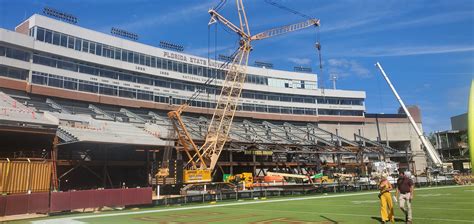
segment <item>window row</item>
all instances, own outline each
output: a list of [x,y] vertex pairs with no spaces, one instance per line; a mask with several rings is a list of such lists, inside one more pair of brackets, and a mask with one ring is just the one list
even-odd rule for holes
[[[109,58],[123,61],[155,68],[159,68],[177,72],[224,80],[226,71],[218,69],[184,63],[143,54],[91,41],[64,34],[39,27],[36,27],[36,39],[48,43],[60,46]],[[247,74],[245,83],[249,83],[263,85],[269,85],[268,77],[249,74]],[[301,83],[298,88],[305,88],[304,80]],[[277,87],[281,87],[292,88],[292,86],[274,86]],[[284,80],[288,82],[293,82],[290,80]]]
[[[82,62],[60,59],[56,56],[53,58],[43,55],[34,54],[33,57],[33,63],[40,64],[48,66],[91,75],[114,79],[148,85],[174,89],[179,90],[189,91],[193,92],[197,90],[201,90],[207,94],[218,95],[220,92],[220,87],[198,84],[190,82],[181,81],[138,73],[127,73],[97,66]],[[242,98],[260,100],[280,101],[287,102],[310,103],[314,104],[316,100],[316,97],[306,96],[301,96],[276,93],[266,93],[257,91],[243,90],[242,93]],[[324,99],[318,99],[318,101],[325,102]],[[357,100],[363,103],[362,98]],[[360,105],[355,103],[351,105]]]
[[[183,104],[186,100],[177,97],[157,95],[150,91],[137,90],[137,89],[121,87],[110,85],[96,83],[94,82],[81,80],[33,71],[32,76],[32,83],[67,89],[85,92],[102,94],[107,95],[135,99],[174,104]],[[258,112],[289,114],[296,114],[317,115],[316,110],[311,108],[282,107],[278,106],[273,106],[249,104],[243,104],[238,106],[238,110]],[[209,108],[215,108],[216,104],[212,102],[200,101],[193,101],[190,106]],[[354,111],[345,112],[341,110],[339,113],[340,115],[355,116],[362,116],[360,115],[351,115]]]
[[318,109],[318,114],[321,115],[325,115],[342,116],[363,116],[364,111],[356,110],[343,110],[325,109]]
[[28,76],[28,70],[19,69],[15,68],[8,67],[6,66],[0,65],[0,76],[12,78],[22,80],[27,80]]
[[0,56],[4,56],[15,59],[25,61],[29,61],[30,57],[30,53],[20,50],[7,47],[3,46],[0,46]]
[[363,99],[347,99],[329,98],[318,98],[317,102],[319,103],[317,104],[328,104],[345,105],[363,105]]

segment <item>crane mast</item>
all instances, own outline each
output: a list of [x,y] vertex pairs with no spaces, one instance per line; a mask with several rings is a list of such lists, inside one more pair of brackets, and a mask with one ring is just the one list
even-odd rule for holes
[[226,26],[240,36],[239,47],[233,58],[225,77],[215,109],[207,131],[204,142],[200,148],[196,146],[181,117],[181,113],[189,106],[189,101],[182,105],[177,110],[168,112],[171,122],[178,135],[178,142],[189,159],[184,172],[184,183],[211,182],[211,173],[214,169],[221,153],[229,137],[229,134],[245,81],[247,72],[247,68],[250,52],[252,49],[251,43],[255,40],[260,40],[314,26],[320,26],[318,19],[312,19],[298,23],[268,30],[253,36],[251,35],[244,6],[242,0],[236,0],[239,20],[239,26],[234,24],[221,15],[213,8],[208,11],[211,16],[209,25],[214,23],[219,22]]

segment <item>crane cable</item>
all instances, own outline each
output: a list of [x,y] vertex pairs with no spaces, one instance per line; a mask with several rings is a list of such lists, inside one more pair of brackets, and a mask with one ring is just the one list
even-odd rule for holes
[[215,10],[217,12],[218,11],[225,5],[227,0],[222,0],[217,4],[219,5],[217,5],[212,9]]
[[[314,19],[314,18],[308,15],[298,11],[285,6],[275,2],[274,0],[265,0],[265,3],[286,11],[306,19]],[[323,76],[323,67],[321,50],[320,33],[320,28],[318,25],[317,29],[316,38],[316,42],[315,46],[317,51],[318,51],[319,63],[319,68],[320,72],[319,77],[324,77]],[[324,81],[323,82],[319,82],[319,80],[324,80],[323,78],[318,79],[318,83],[321,87],[324,94]]]
[[295,10],[282,5],[275,2],[271,0],[265,0],[266,3],[281,9],[287,11],[304,18],[309,19],[315,19],[310,16]]
[[[202,92],[206,90],[206,86],[211,84],[217,77],[217,70],[219,70],[227,66],[230,62],[231,61],[227,61],[223,63],[216,69],[215,75],[210,75],[210,77],[207,73],[208,79],[203,83],[204,87],[203,88],[199,88],[186,100],[186,104],[188,104],[188,105],[193,101],[194,101],[199,97]],[[208,26],[208,56],[207,54],[208,64],[207,63],[208,72],[212,71],[210,65],[210,43],[211,45],[210,36],[210,26]],[[216,56],[217,48],[217,24],[213,26],[215,26],[215,35],[214,56],[214,60],[217,61],[217,54]],[[220,10],[225,4],[227,0],[221,0],[221,2],[213,9],[216,11]],[[238,49],[231,55],[231,59],[235,57],[238,51]]]

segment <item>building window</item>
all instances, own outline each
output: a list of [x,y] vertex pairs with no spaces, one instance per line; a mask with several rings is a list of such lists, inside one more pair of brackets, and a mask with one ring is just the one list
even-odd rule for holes
[[133,53],[133,63],[138,64],[139,64],[139,55],[137,53]]
[[81,91],[93,93],[97,93],[98,91],[98,87],[97,83],[87,81],[79,80],[79,84],[78,88],[80,92]]
[[63,78],[61,76],[49,75],[48,86],[63,88]]
[[146,56],[145,59],[145,64],[146,66],[150,66],[150,59],[151,61],[150,56]]
[[33,72],[32,77],[32,83],[43,85],[47,85],[47,81],[48,79],[47,74],[41,73]]
[[114,96],[117,96],[118,94],[118,87],[116,86],[108,85],[104,84],[100,84],[100,89],[99,93],[102,94]]
[[150,62],[152,67],[156,67],[156,57],[151,57],[151,62]]
[[19,60],[25,61],[29,61],[30,55],[28,52],[23,51],[10,48],[5,48],[5,53],[6,57],[7,57]]
[[96,44],[92,42],[90,42],[89,49],[89,53],[94,54],[95,54],[96,46]]
[[[95,51],[96,55],[97,55],[101,56],[102,54],[102,45],[101,44],[97,44],[96,47],[96,53]],[[105,48],[104,50],[104,57],[105,55]]]
[[79,71],[78,70],[77,66],[76,64],[64,61],[58,61],[57,66],[59,69],[63,69],[75,72]]
[[83,52],[88,52],[89,50],[89,42],[85,40],[83,40],[83,44],[82,49]]
[[144,91],[138,90],[137,93],[137,99],[151,101],[153,101],[153,93],[148,91]]
[[52,43],[53,34],[52,31],[48,30],[46,30],[45,35],[45,42],[50,43]]
[[120,97],[124,97],[129,98],[136,99],[136,90],[122,87],[119,87],[119,95]]
[[28,70],[26,70],[14,68],[3,66],[0,65],[0,76],[8,77],[10,78],[22,80],[26,80],[28,76]]
[[121,54],[122,52],[121,60],[123,61],[127,61],[127,51],[126,50],[122,50]]
[[73,49],[74,49],[75,43],[75,38],[70,36],[68,38],[68,48]]
[[37,34],[36,39],[40,41],[44,41],[45,39],[44,34],[45,36],[45,33],[44,29],[40,28],[37,29]]
[[78,80],[76,79],[65,77],[64,78],[64,88],[67,89],[73,90],[77,90],[78,84]]
[[81,51],[82,44],[82,40],[77,38],[75,40],[75,50],[77,51]]
[[117,48],[115,48],[115,59],[117,60],[121,60],[121,49]]
[[67,36],[63,34],[61,34],[60,37],[60,45],[64,47],[67,47]]

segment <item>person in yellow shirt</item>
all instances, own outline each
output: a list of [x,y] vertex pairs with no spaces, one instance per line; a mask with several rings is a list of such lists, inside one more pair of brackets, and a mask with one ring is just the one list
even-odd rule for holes
[[387,175],[383,174],[380,181],[379,186],[380,193],[379,194],[381,209],[381,215],[382,223],[390,222],[389,221],[394,224],[394,212],[393,205],[392,196],[390,192],[393,189],[391,184],[387,179]]

